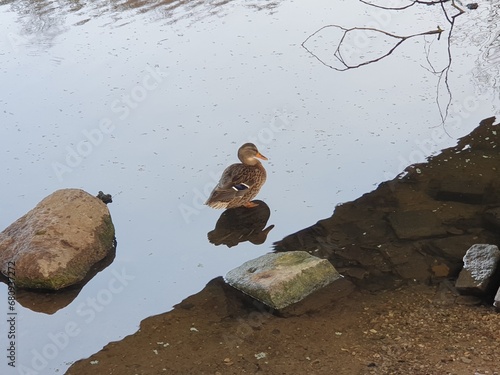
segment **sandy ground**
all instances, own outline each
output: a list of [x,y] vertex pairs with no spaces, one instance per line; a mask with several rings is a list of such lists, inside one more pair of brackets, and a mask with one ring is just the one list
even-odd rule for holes
[[478,374],[500,374],[500,315],[487,305],[473,305],[478,300],[456,296],[447,282],[432,286],[420,285],[408,285],[395,290],[372,293],[354,288],[348,281],[338,281],[287,310],[278,312],[256,303],[225,284],[220,277],[210,282],[204,290],[180,303],[173,311],[143,320],[139,332],[115,343],[111,343],[91,357],[75,363],[68,371],[68,375],[89,374],[358,374]]

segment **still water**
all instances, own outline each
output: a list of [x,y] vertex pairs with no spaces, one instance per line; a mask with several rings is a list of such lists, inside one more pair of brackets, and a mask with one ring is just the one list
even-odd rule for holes
[[[110,206],[118,243],[115,261],[64,301],[42,304],[43,297],[27,295],[17,305],[16,369],[8,366],[5,354],[0,357],[1,374],[63,374],[70,364],[137,330],[141,319],[167,311],[187,296],[201,290],[208,281],[253,258],[271,250],[272,242],[331,215],[337,204],[352,200],[401,172],[406,166],[455,143],[457,138],[466,134],[482,119],[498,113],[500,52],[497,4],[481,1],[478,8],[456,17],[452,31],[440,7],[414,6],[399,12],[374,8],[360,2],[336,0],[292,1],[46,1],[0,1],[0,174],[0,228],[5,228],[50,193],[63,187],[81,188],[95,195],[100,190],[114,195]],[[264,162],[269,178],[257,198],[269,205],[271,230],[265,244],[242,243],[234,247],[214,246],[206,239],[222,212],[201,205],[226,165],[235,162],[237,148],[246,141],[253,141],[270,161]],[[339,62],[333,57],[340,29],[327,27],[302,45],[306,38],[325,25],[378,28],[401,37],[443,28],[442,36],[426,35],[405,40],[392,54],[375,63],[342,72],[330,68]],[[342,55],[359,64],[385,53],[398,41],[389,36],[367,31],[346,36]],[[6,333],[7,286],[0,284],[1,352],[9,346]],[[451,16],[457,11],[447,7]]]

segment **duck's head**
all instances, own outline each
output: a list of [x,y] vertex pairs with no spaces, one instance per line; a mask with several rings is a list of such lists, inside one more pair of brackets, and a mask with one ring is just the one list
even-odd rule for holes
[[259,152],[256,146],[252,143],[245,143],[239,148],[238,153],[238,157],[240,161],[244,164],[249,165],[254,165],[260,163],[257,159],[268,160],[268,159]]

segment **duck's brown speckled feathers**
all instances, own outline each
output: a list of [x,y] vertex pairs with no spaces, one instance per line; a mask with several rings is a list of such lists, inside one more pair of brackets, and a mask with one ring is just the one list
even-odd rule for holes
[[255,197],[266,180],[266,171],[258,159],[268,160],[267,158],[259,153],[255,145],[251,143],[246,143],[239,148],[238,152],[238,156],[242,163],[233,164],[226,168],[223,173],[219,182],[210,195],[210,196],[205,204],[216,209],[237,207],[242,206],[252,207],[253,205],[249,202]]

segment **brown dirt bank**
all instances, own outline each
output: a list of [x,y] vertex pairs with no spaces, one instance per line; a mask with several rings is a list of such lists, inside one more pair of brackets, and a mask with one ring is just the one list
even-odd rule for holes
[[500,176],[499,127],[492,118],[483,121],[471,134],[461,139],[456,147],[450,148],[424,163],[407,168],[405,175],[380,185],[376,190],[356,200],[337,207],[332,217],[285,238],[275,245],[276,251],[304,250],[329,259],[346,277],[283,311],[273,312],[226,285],[221,278],[214,279],[199,293],[186,299],[170,312],[144,319],[138,332],[106,347],[89,358],[76,362],[66,373],[70,375],[89,374],[341,374],[500,374],[500,315],[493,310],[487,297],[481,299],[458,296],[452,285],[462,265],[462,257],[472,243],[500,243]]
[[[90,358],[75,363],[68,371],[68,375],[91,374],[336,374],[345,375],[360,374],[498,374],[500,343],[500,316],[491,307],[459,305],[450,289],[415,285],[396,290],[372,293],[358,289],[345,298],[347,281],[334,284],[299,303],[284,316],[273,315],[268,309],[251,302],[218,278],[209,283],[205,289],[176,306],[174,311],[145,319],[138,332],[118,342],[111,343]],[[345,296],[337,300],[339,294]]]

